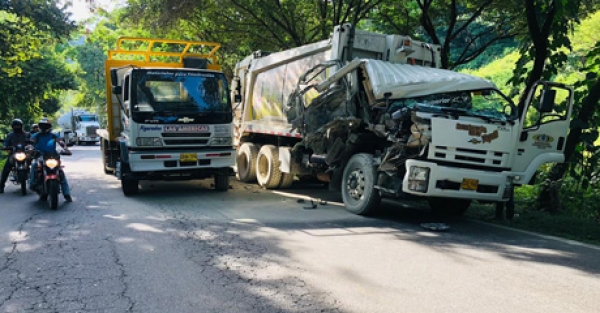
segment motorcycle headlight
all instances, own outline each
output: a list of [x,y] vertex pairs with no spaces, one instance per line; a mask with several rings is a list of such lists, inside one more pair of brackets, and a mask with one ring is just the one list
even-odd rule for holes
[[26,154],[22,152],[18,152],[14,154],[15,161],[16,160],[21,162],[24,161],[26,158]]
[[57,160],[55,159],[49,159],[45,160],[45,165],[50,168],[55,168],[61,163]]

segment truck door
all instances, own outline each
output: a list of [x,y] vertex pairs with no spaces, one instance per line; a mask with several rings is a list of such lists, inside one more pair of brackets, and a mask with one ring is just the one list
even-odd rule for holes
[[523,127],[517,146],[513,171],[518,172],[526,172],[530,174],[515,182],[521,184],[526,184],[537,169],[544,163],[564,162],[564,150],[570,122],[573,100],[573,87],[551,82],[538,82],[530,93],[526,107],[522,114],[521,119]]

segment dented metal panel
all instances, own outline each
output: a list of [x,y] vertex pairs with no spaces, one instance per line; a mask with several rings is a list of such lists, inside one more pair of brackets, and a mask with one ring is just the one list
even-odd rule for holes
[[489,89],[497,89],[496,85],[490,81],[479,77],[447,70],[404,64],[397,64],[376,60],[365,59],[363,68],[367,71],[373,93],[376,99],[382,99],[386,93],[391,93],[391,99],[416,97],[431,94],[451,92],[466,90]]

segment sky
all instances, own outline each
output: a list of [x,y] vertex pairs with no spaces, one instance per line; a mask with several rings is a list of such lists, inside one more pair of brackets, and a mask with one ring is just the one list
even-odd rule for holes
[[[77,22],[84,20],[91,17],[92,13],[90,12],[89,7],[85,0],[72,0],[72,5],[67,11],[72,14],[71,18]],[[111,11],[117,4],[125,2],[124,0],[94,0],[98,5],[108,11]]]

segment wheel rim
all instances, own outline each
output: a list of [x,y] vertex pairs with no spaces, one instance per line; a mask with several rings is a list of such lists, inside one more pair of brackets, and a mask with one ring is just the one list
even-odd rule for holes
[[346,189],[348,194],[352,199],[357,201],[361,199],[364,195],[365,188],[365,176],[363,171],[359,169],[354,169],[348,176],[346,184]]
[[238,160],[238,164],[239,168],[245,171],[249,168],[248,164],[249,164],[247,155],[245,153],[241,153],[239,158]]
[[269,162],[267,158],[262,155],[259,157],[258,168],[258,172],[259,172],[261,177],[267,178],[267,176],[269,172]]

